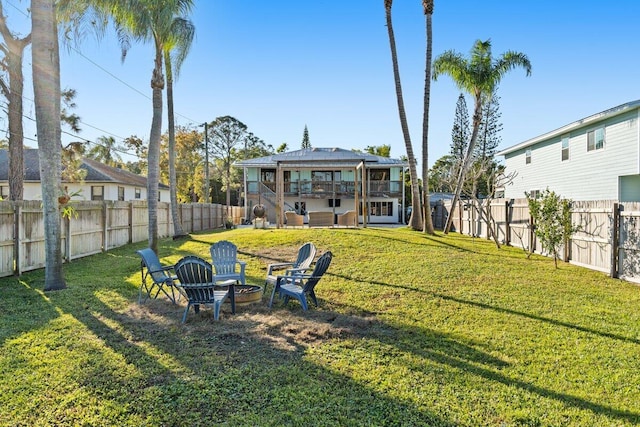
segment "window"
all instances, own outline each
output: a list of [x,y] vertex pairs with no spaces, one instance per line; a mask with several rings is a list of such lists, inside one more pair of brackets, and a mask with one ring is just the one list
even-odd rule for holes
[[561,138],[561,160],[564,161],[569,160],[569,138],[568,136]]
[[530,164],[531,162],[531,149],[527,149],[525,153],[525,162],[526,164]]
[[603,127],[587,132],[587,151],[592,151],[602,149],[604,148],[605,140],[605,131]]
[[125,189],[126,188],[118,186],[118,201],[124,201],[125,199]]
[[298,214],[305,215],[306,213],[306,202],[295,202],[295,210]]
[[7,186],[0,186],[0,200],[8,200],[9,198],[9,187]]
[[[371,202],[367,204],[369,205],[369,210],[368,214],[372,217],[377,216],[393,216],[393,202]],[[362,215],[362,204],[360,204],[359,215]]]
[[538,199],[540,196],[540,190],[531,190],[528,194],[529,198],[534,199]]
[[140,199],[141,197],[141,189],[139,188],[135,188],[135,196],[134,194],[135,199]]
[[385,181],[389,180],[390,174],[390,169],[372,169],[374,170],[369,170],[369,179],[372,181]]
[[104,200],[104,186],[91,186],[91,200]]

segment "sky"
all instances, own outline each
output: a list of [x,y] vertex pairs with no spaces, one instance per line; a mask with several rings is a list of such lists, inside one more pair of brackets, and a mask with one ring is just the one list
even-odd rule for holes
[[[286,142],[290,150],[300,149],[305,125],[313,147],[336,147],[362,150],[369,146],[390,145],[392,158],[407,154],[399,119],[383,0],[270,0],[196,0],[191,19],[196,28],[196,39],[173,87],[177,125],[195,126],[229,114],[247,125],[249,131],[275,148]],[[638,77],[640,73],[639,0],[619,0],[608,2],[562,0],[529,2],[496,0],[435,0],[433,22],[433,58],[450,49],[467,56],[475,40],[491,40],[494,58],[509,50],[525,53],[533,66],[530,77],[517,67],[504,76],[498,90],[502,127],[500,149],[506,148],[620,104],[640,99]],[[148,142],[152,113],[150,81],[153,64],[153,45],[136,44],[130,49],[124,62],[113,30],[99,41],[87,36],[77,48],[61,48],[61,87],[77,90],[75,113],[81,117],[81,134],[73,135],[64,128],[63,143],[82,140],[95,142],[100,136],[112,136],[119,142],[133,134]],[[426,22],[420,0],[394,0],[392,15],[406,112],[415,156],[421,158],[425,72]],[[460,91],[447,75],[431,83],[429,131],[429,164],[449,153],[456,104]],[[25,144],[36,148],[30,55],[27,51],[25,63]],[[10,26],[23,34],[29,29],[25,12],[28,0],[2,0]],[[467,108],[473,109],[473,99],[467,96]],[[166,109],[163,116],[163,132],[166,128]],[[6,130],[6,120],[0,122],[0,129]]]

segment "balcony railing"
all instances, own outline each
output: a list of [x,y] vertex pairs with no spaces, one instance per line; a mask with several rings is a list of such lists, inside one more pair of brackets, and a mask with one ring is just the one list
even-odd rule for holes
[[[285,196],[313,197],[325,197],[342,196],[353,197],[357,191],[358,195],[362,194],[360,181],[356,187],[355,181],[321,181],[297,180],[297,181],[284,181],[284,192]],[[367,181],[367,190],[368,196],[379,197],[385,196],[392,197],[400,197],[402,194],[402,181]],[[248,194],[258,194],[260,181],[248,181],[247,186]],[[276,192],[276,182],[272,182],[262,181],[263,185]]]

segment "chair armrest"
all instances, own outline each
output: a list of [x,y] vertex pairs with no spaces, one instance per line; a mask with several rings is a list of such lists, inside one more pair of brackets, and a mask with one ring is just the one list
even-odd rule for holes
[[298,276],[302,275],[305,271],[309,269],[309,267],[300,267],[298,268],[294,268],[288,269],[286,270],[284,275],[288,276],[292,276],[293,275]]
[[283,263],[277,263],[269,264],[268,267],[267,275],[271,275],[274,270],[278,270],[283,269],[288,266],[293,266],[293,263],[285,262]]

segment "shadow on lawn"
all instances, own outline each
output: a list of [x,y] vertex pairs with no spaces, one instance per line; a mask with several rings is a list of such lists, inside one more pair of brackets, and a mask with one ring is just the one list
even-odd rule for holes
[[[395,346],[402,351],[410,352],[446,365],[472,373],[492,381],[498,382],[508,386],[513,386],[546,398],[551,398],[572,406],[599,414],[636,423],[640,421],[640,412],[632,412],[603,405],[578,397],[537,386],[533,384],[508,377],[488,368],[481,367],[471,362],[482,363],[486,365],[494,365],[498,367],[507,366],[504,362],[449,338],[443,335],[435,337],[436,348],[418,345],[412,340],[401,340],[397,339],[398,334],[408,334],[417,336],[433,334],[433,331],[425,331],[418,328],[405,327],[394,334],[383,334],[379,336],[382,342]],[[604,332],[523,312],[450,296],[445,294],[434,292],[411,286],[367,281],[367,283],[385,287],[398,288],[425,294],[432,297],[481,308],[519,316],[604,337],[632,343],[640,344],[639,340],[632,338]],[[452,351],[448,351],[449,344],[442,344],[441,340],[451,344]],[[336,276],[346,280],[354,280],[345,276]],[[358,308],[348,306],[349,311]],[[448,350],[444,354],[441,350]]]

